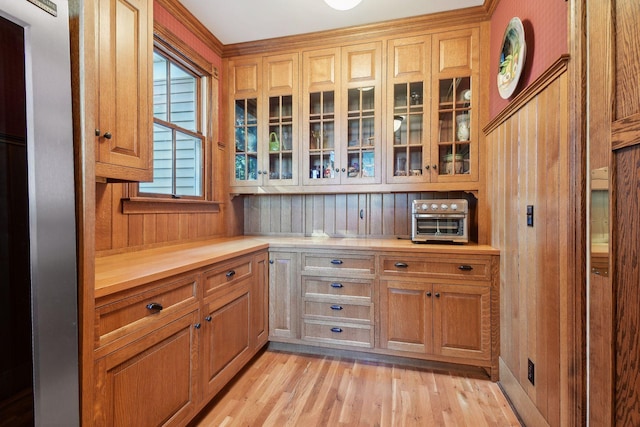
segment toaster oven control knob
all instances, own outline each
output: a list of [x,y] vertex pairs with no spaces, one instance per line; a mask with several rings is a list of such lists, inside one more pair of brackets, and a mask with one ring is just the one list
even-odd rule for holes
[[450,208],[452,209],[450,210],[456,211],[458,209],[458,205],[456,203],[452,203],[454,204],[451,204]]
[[442,210],[445,211],[448,209],[448,205],[444,204],[442,204],[441,207]]
[[436,204],[432,204],[431,207],[432,210],[438,210],[438,207],[440,207]]
[[421,209],[424,210],[428,210],[428,205],[425,203],[421,205]]

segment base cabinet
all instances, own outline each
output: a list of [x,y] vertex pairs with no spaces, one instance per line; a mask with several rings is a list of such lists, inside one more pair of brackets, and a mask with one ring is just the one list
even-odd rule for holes
[[232,379],[266,342],[268,327],[268,272],[266,251],[258,251],[131,289],[99,298],[96,302],[96,326],[97,335],[94,366],[96,381],[93,418],[95,426],[184,426]]
[[198,345],[199,335],[194,325],[198,323],[199,311],[195,310],[171,322],[155,331],[97,360],[95,364],[95,375],[96,376],[94,426],[167,426],[182,425],[195,414],[198,395],[197,389],[198,367]]

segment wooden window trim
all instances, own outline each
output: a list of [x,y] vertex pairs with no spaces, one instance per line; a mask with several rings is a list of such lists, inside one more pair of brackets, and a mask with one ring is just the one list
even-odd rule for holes
[[215,213],[220,212],[222,202],[214,201],[176,198],[178,199],[171,199],[152,197],[127,197],[122,199],[122,213],[127,214],[171,213]]

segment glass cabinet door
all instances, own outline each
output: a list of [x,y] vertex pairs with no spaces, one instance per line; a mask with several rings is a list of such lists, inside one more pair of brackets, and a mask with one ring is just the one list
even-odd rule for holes
[[291,180],[293,177],[293,102],[291,94],[283,96],[273,96],[269,97],[269,115],[268,156],[268,177],[269,181],[280,180]]
[[347,103],[348,107],[347,118],[347,163],[346,178],[347,182],[355,178],[369,178],[376,177],[375,162],[375,87],[370,87],[352,88],[348,90],[348,98]]
[[308,154],[309,179],[327,180],[336,178],[337,174],[335,169],[336,165],[335,130],[335,100],[334,91],[325,91],[321,92],[313,92],[309,94],[309,129]]
[[471,122],[473,118],[471,108],[471,77],[459,77],[461,78],[440,79],[439,84],[438,122],[437,155],[438,163],[431,164],[433,169],[437,168],[439,176],[447,176],[466,175],[470,174],[470,167],[471,137]]
[[235,103],[235,122],[234,126],[235,140],[235,177],[236,181],[258,181],[258,134],[257,101],[256,97],[250,99],[237,99]]
[[[408,83],[399,83],[394,85],[393,115],[392,119],[393,133],[393,155],[392,164],[394,177],[420,176],[424,174],[423,165],[424,161],[423,144],[424,100],[423,82],[412,82]],[[428,169],[428,165],[424,167]]]

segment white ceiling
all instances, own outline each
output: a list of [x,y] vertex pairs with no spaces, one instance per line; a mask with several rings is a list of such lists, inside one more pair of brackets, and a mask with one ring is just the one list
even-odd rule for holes
[[470,7],[483,5],[484,0],[363,0],[358,6],[348,11],[338,11],[331,8],[322,0],[180,0],[180,2],[224,44],[231,44],[347,27]]

